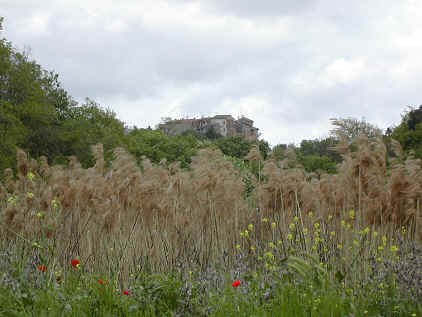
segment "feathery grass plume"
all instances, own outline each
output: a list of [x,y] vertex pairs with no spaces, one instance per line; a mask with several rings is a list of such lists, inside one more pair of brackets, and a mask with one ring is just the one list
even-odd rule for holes
[[[8,196],[0,198],[0,206],[5,206],[3,215],[6,220],[0,230],[4,231],[7,225],[28,237],[50,241],[59,254],[59,261],[64,263],[76,255],[89,260],[93,267],[100,267],[118,271],[120,282],[128,278],[130,270],[139,265],[150,271],[165,271],[182,266],[187,270],[194,267],[206,268],[218,263],[237,263],[240,253],[237,245],[251,253],[261,257],[260,250],[286,256],[294,249],[299,253],[313,252],[323,262],[334,256],[350,256],[348,247],[367,256],[363,240],[352,238],[355,228],[371,224],[375,227],[385,228],[386,222],[416,226],[412,231],[420,233],[420,203],[422,176],[419,162],[411,159],[395,163],[392,170],[387,167],[386,150],[379,139],[360,137],[342,146],[344,160],[338,167],[338,174],[314,176],[295,163],[293,151],[280,167],[271,159],[263,162],[261,184],[254,175],[250,178],[255,186],[248,197],[244,195],[245,186],[243,179],[250,172],[234,164],[218,150],[210,148],[200,150],[193,159],[189,169],[181,169],[179,164],[153,164],[145,158],[139,162],[122,149],[115,149],[115,158],[109,167],[102,165],[100,145],[93,148],[98,161],[93,168],[83,169],[75,158],[70,158],[68,166],[45,167],[49,177],[44,177],[41,163],[33,172],[36,176],[32,181],[25,175],[14,179],[12,173],[5,181]],[[6,201],[12,195],[17,198],[14,205]],[[258,265],[256,258],[247,260],[250,265]],[[331,237],[339,239],[322,246]],[[32,198],[27,197],[28,189],[34,194]],[[350,217],[349,211],[354,209],[354,218]],[[251,223],[253,230],[245,231]],[[351,263],[344,263],[344,271]],[[27,157],[21,153],[22,159]]]
[[11,203],[9,203],[5,209],[4,212],[4,221],[6,225],[11,227],[15,225],[14,224],[15,217],[18,213],[18,209],[16,205]]
[[257,144],[253,146],[252,147],[249,152],[246,156],[245,159],[249,161],[263,161],[263,158],[260,152],[259,147]]
[[17,168],[18,174],[24,177],[27,175],[30,170],[29,163],[27,155],[23,150],[19,149],[17,149]]
[[95,163],[94,167],[97,173],[99,174],[103,174],[105,169],[105,165],[104,154],[103,146],[102,144],[98,144],[91,147],[91,148],[95,161]]
[[4,180],[5,186],[8,192],[11,193],[15,192],[16,188],[16,185],[14,179],[13,170],[10,168],[8,168],[4,170]]
[[8,193],[5,187],[1,181],[0,184],[0,208],[2,207],[2,203],[6,201],[8,196]]
[[46,156],[41,156],[39,159],[39,165],[38,172],[41,176],[46,177],[50,176],[49,175],[49,172],[50,168],[48,162],[48,160]]

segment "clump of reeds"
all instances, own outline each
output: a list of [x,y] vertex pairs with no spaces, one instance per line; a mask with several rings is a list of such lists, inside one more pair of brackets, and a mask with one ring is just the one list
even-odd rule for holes
[[[308,174],[296,163],[293,151],[282,163],[270,158],[265,162],[255,147],[248,156],[249,164],[259,172],[252,179],[254,189],[247,198],[244,194],[246,172],[238,168],[218,150],[209,148],[201,150],[193,159],[189,169],[181,169],[176,162],[169,165],[164,161],[156,165],[145,158],[138,164],[135,159],[122,149],[116,149],[110,167],[105,166],[102,145],[93,147],[96,165],[84,170],[75,158],[70,158],[68,166],[49,166],[45,158],[40,158],[39,162],[29,159],[23,151],[18,151],[18,173],[15,179],[9,170],[0,185],[1,231],[3,237],[31,243],[42,241],[46,249],[58,251],[57,261],[63,263],[75,256],[85,259],[93,267],[101,267],[105,270],[117,270],[120,276],[127,276],[130,272],[139,268],[155,271],[166,271],[176,267],[188,270],[192,267],[205,268],[219,263],[232,264],[237,261],[237,245],[244,243],[245,228],[250,225],[255,229],[248,240],[248,251],[264,247],[270,237],[283,251],[283,256],[287,256],[291,250],[288,234],[301,246],[302,253],[313,251],[303,231],[289,232],[289,224],[293,223],[295,228],[312,228],[318,222],[321,227],[321,235],[327,236],[332,231],[342,233],[350,226],[354,228],[388,228],[391,232],[404,225],[413,237],[420,235],[420,206],[422,175],[419,161],[410,159],[404,162],[400,153],[395,161],[387,158],[386,149],[381,140],[362,137],[352,142],[345,141],[337,147],[345,159],[338,167],[338,174]],[[351,210],[354,214],[353,218],[348,217]],[[319,254],[325,260],[330,258]]]

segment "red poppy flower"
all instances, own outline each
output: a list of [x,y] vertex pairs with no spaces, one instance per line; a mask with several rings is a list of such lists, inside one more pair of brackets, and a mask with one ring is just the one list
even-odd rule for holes
[[59,276],[57,276],[56,279],[57,282],[60,282],[61,281],[61,277]]
[[105,284],[105,281],[100,279],[99,281],[98,279],[98,283],[101,284]]
[[125,290],[124,290],[123,294],[129,296],[131,295],[129,291]]
[[75,268],[79,268],[80,262],[79,260],[75,259],[74,258],[71,262],[73,267]]
[[46,272],[47,270],[47,269],[46,265],[38,265],[38,269],[43,272]]
[[237,287],[243,284],[242,283],[240,280],[236,280],[238,281],[234,281],[232,284],[232,287]]

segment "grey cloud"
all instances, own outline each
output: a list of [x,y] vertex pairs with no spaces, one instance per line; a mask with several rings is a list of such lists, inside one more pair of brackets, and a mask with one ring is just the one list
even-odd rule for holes
[[304,11],[312,9],[315,5],[317,1],[315,0],[296,0],[291,1],[269,0],[256,1],[254,0],[244,0],[240,1],[236,0],[207,0],[201,3],[205,6],[204,7],[215,12],[226,14],[233,14],[238,16],[250,18],[253,17],[261,17],[270,18],[288,15],[291,14],[297,14]]
[[[229,21],[226,27],[198,26],[180,23],[151,26],[140,18],[120,16],[128,27],[116,33],[106,29],[115,17],[109,14],[93,16],[87,11],[60,1],[48,6],[41,2],[23,1],[26,5],[19,6],[9,0],[0,14],[6,17],[5,36],[19,47],[31,46],[34,57],[40,64],[59,73],[65,88],[80,101],[85,97],[92,97],[112,107],[118,114],[139,126],[154,125],[170,111],[182,115],[205,115],[225,111],[249,111],[266,139],[273,144],[317,136],[326,134],[330,128],[328,119],[334,116],[363,116],[383,128],[392,122],[398,122],[405,106],[420,104],[421,71],[410,72],[405,79],[397,80],[390,68],[400,63],[403,57],[391,39],[391,33],[399,31],[406,33],[407,29],[379,28],[387,16],[400,12],[401,4],[395,1],[348,2],[316,1],[201,1],[200,14],[215,17],[236,16],[234,24]],[[328,66],[341,58],[349,62],[363,57],[365,69],[357,79],[342,83],[333,81],[332,85],[325,85],[322,79]],[[21,30],[25,22],[35,12],[47,12],[50,16],[47,33],[35,33]],[[249,98],[261,98],[265,106],[249,109],[241,103]],[[281,19],[287,31],[277,33],[275,29]],[[249,34],[260,28],[266,31],[274,29],[274,36],[269,32]],[[409,52],[407,58],[417,58],[417,51]],[[227,99],[234,108],[226,110]],[[169,3],[189,3],[190,1],[170,1]],[[303,76],[303,83],[294,81]],[[243,22],[251,28],[243,29]]]

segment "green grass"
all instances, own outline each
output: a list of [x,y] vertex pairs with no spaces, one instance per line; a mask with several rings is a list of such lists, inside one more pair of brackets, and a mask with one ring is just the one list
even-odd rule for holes
[[[90,273],[83,266],[75,268],[68,262],[61,273],[57,272],[59,266],[47,265],[46,273],[40,270],[33,263],[40,249],[34,248],[30,254],[26,249],[1,260],[3,272],[0,278],[0,316],[422,316],[422,306],[419,298],[411,296],[401,289],[395,272],[388,272],[379,279],[370,279],[353,283],[345,277],[338,274],[333,279],[330,269],[321,265],[311,257],[306,258],[292,256],[280,260],[275,257],[270,260],[273,266],[268,269],[263,260],[262,266],[256,266],[254,271],[238,270],[211,269],[207,272],[196,271],[183,274],[179,271],[158,274],[142,272],[132,274],[126,288],[120,285],[115,275],[106,277]],[[232,286],[233,280],[239,280],[243,283],[237,287]],[[124,295],[123,290],[129,291],[131,295]],[[60,281],[55,280],[60,274]],[[12,261],[19,258],[20,262]]]

